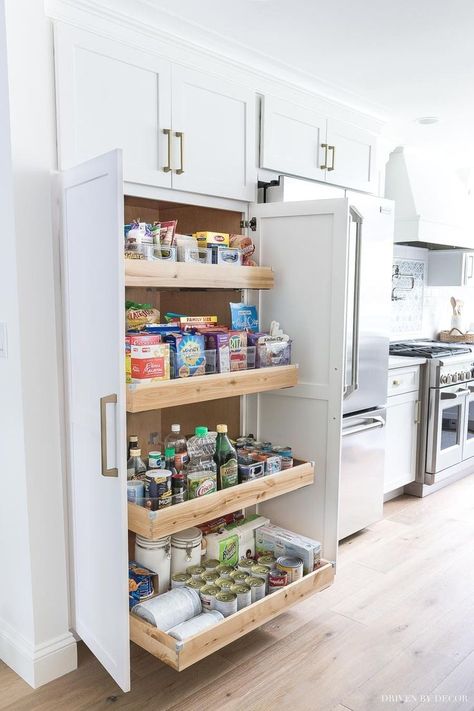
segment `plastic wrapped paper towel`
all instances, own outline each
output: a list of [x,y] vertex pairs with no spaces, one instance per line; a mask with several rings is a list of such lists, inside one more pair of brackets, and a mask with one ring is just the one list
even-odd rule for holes
[[202,610],[200,595],[197,591],[186,587],[180,587],[148,600],[141,602],[132,608],[132,612],[159,629],[166,632],[171,629],[199,615]]
[[195,634],[213,626],[225,618],[218,610],[209,610],[208,612],[199,614],[199,615],[179,624],[168,630],[168,634],[181,642],[183,642],[187,639]]

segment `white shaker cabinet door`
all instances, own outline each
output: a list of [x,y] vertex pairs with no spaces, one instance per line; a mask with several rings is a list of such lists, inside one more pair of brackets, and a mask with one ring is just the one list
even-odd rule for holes
[[171,67],[169,62],[156,56],[76,28],[57,26],[55,30],[55,52],[59,162],[62,170],[118,147],[123,150],[124,178],[127,182],[167,187],[171,187],[171,170],[169,170],[168,137],[163,130],[171,130]]
[[124,691],[130,689],[126,466],[124,333],[123,196],[121,152],[114,151],[64,172],[62,176],[62,277],[64,312],[64,340],[66,383],[66,415],[68,442],[68,486],[73,582],[72,596],[73,626],[79,635]]
[[386,416],[386,447],[384,485],[384,494],[415,481],[417,460],[418,406],[418,391],[392,396],[387,399]]
[[326,117],[314,111],[271,96],[265,96],[262,100],[261,131],[260,144],[260,167],[270,170],[309,179],[323,181],[327,180],[325,167],[328,156],[326,140]]
[[329,154],[327,163],[328,167],[326,180],[331,183],[362,191],[375,193],[377,189],[376,160],[376,136],[368,131],[350,123],[333,119],[328,119],[327,140]]
[[231,82],[173,64],[172,75],[173,106],[172,111],[173,135],[173,187],[182,190],[248,201],[256,199],[256,183],[257,175],[255,153],[255,110],[256,98],[253,92]]

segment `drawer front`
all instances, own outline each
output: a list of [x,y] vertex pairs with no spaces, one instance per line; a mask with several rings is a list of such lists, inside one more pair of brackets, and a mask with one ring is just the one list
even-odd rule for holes
[[388,396],[414,391],[418,391],[419,387],[419,366],[416,367],[400,368],[389,370],[388,381],[388,387],[387,392]]

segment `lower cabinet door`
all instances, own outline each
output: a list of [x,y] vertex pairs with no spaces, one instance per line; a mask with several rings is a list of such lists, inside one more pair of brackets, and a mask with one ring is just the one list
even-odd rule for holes
[[384,486],[384,494],[415,481],[417,460],[418,408],[418,391],[390,397],[387,402],[386,415],[386,448]]

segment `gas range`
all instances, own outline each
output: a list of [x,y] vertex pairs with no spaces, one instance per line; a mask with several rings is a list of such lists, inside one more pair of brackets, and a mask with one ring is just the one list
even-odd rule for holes
[[474,379],[474,348],[466,344],[449,344],[428,340],[396,342],[390,344],[390,355],[406,357],[427,358],[428,379],[429,387],[442,387]]

